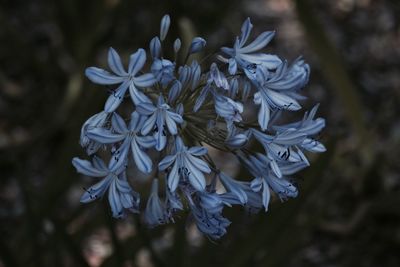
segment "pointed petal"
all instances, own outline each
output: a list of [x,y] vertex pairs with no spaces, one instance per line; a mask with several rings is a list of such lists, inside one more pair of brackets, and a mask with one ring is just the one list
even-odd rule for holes
[[268,68],[269,69],[274,69],[278,67],[282,62],[276,55],[272,55],[260,53],[256,53],[254,54],[240,54],[240,58],[245,61],[248,62],[256,64],[260,64]]
[[202,172],[195,167],[187,158],[183,158],[184,164],[184,165],[188,170],[189,172],[188,177],[189,181],[194,188],[199,191],[203,191],[204,190],[206,185],[205,178]]
[[220,180],[227,191],[232,193],[237,197],[241,204],[245,204],[247,201],[247,196],[245,192],[241,187],[239,182],[237,182],[233,179],[227,175],[222,172],[221,172],[219,176]]
[[240,53],[252,53],[262,49],[271,41],[275,34],[275,31],[268,31],[261,33],[255,40],[245,47],[243,47],[239,49]]
[[294,99],[285,94],[276,92],[277,91],[269,90],[265,90],[265,93],[268,97],[269,102],[274,106],[280,109],[284,109],[294,111],[301,109],[301,107],[299,103]]
[[152,162],[149,156],[141,150],[136,142],[136,141],[133,140],[131,143],[133,158],[139,170],[145,173],[150,173],[152,170]]
[[270,161],[270,167],[274,174],[279,178],[283,177],[282,176],[281,170],[280,169],[275,160],[271,160],[273,161]]
[[228,67],[229,74],[233,75],[236,74],[237,70],[237,64],[235,59],[234,58],[230,58],[229,61],[229,69]]
[[92,165],[90,161],[80,159],[76,157],[74,157],[72,161],[73,166],[76,168],[77,172],[88,176],[95,177],[104,177],[108,174],[107,170],[101,170],[97,169]]
[[136,140],[140,146],[145,147],[143,148],[147,148],[154,147],[156,143],[156,142],[153,136],[138,136],[137,135]]
[[142,115],[150,115],[154,113],[157,109],[152,103],[141,103],[136,106],[136,111]]
[[[268,105],[264,100],[260,100],[260,108],[258,114],[258,122],[262,130],[264,131],[268,128],[268,124],[270,119],[270,110]],[[254,102],[256,102],[256,97],[260,97],[261,98],[259,93],[254,94],[255,100]]]
[[129,85],[130,82],[129,81],[125,81],[109,96],[105,104],[104,110],[110,113],[115,111],[123,100],[127,89]]
[[210,173],[211,171],[211,170],[206,162],[189,154],[186,154],[187,159],[192,163],[194,167],[195,167],[199,170],[206,173]]
[[111,46],[108,53],[108,64],[109,66],[113,72],[120,76],[124,76],[128,75],[124,68],[122,64],[121,59],[117,52]]
[[208,151],[207,148],[198,146],[193,146],[195,147],[192,147],[188,149],[188,153],[189,153],[194,156],[201,156],[207,154]]
[[159,162],[158,166],[160,171],[164,171],[166,169],[175,161],[176,157],[175,155],[169,155],[165,157],[164,158],[164,159]]
[[165,119],[166,124],[169,132],[171,133],[169,134],[176,135],[178,132],[176,122],[169,116],[167,115],[169,114],[166,114]]
[[141,134],[143,135],[147,135],[150,131],[152,131],[156,122],[156,113],[153,113],[144,124],[141,130]]
[[113,130],[120,134],[124,133],[128,131],[128,129],[125,122],[122,117],[115,112],[114,111],[111,121]]
[[138,87],[139,87],[143,88],[152,86],[157,80],[155,76],[151,73],[147,73],[140,76],[134,78],[134,84]]
[[158,130],[154,135],[155,141],[156,139],[156,143],[155,147],[157,151],[159,151],[163,150],[166,145],[167,140],[165,134],[164,136],[163,130]]
[[110,131],[103,128],[94,128],[89,130],[88,129],[87,135],[89,138],[100,143],[105,144],[111,144],[116,143],[124,139],[125,137],[125,135],[121,134],[115,134]]
[[174,192],[178,186],[180,178],[179,175],[178,170],[178,166],[177,162],[175,162],[168,175],[168,186],[171,192]]
[[197,99],[196,100],[195,104],[192,111],[197,112],[203,104],[207,97],[210,90],[210,88],[209,86],[205,86],[200,93]]
[[263,180],[263,184],[262,199],[263,205],[265,209],[265,211],[268,211],[268,208],[270,200],[271,194],[270,189],[266,182],[264,181]]
[[104,162],[100,157],[96,156],[95,155],[92,159],[93,166],[97,169],[103,171],[108,172],[108,169]]
[[295,129],[289,129],[275,136],[274,141],[275,143],[283,145],[294,145],[302,143],[305,138],[306,138],[306,134],[302,133],[302,132]]
[[112,212],[114,218],[119,218],[123,217],[123,208],[118,191],[117,190],[115,181],[114,181],[110,184],[110,188],[108,194],[108,198],[109,204],[111,208]]
[[88,203],[98,199],[101,198],[109,187],[111,180],[110,176],[107,177],[103,179],[99,182],[92,186],[87,189],[86,189],[85,193],[81,196],[80,201],[82,203]]
[[90,80],[94,83],[103,85],[107,85],[118,84],[123,82],[125,78],[123,77],[119,77],[112,74],[105,70],[95,67],[90,67],[85,70],[85,74],[89,80]]
[[241,30],[241,34],[240,38],[239,47],[242,47],[246,42],[247,41],[252,29],[253,25],[251,23],[250,18],[247,18],[242,25]]
[[146,53],[144,49],[140,48],[135,53],[130,56],[129,68],[128,69],[129,74],[133,76],[140,71],[143,67],[145,63],[146,59]]
[[122,144],[120,146],[113,154],[110,160],[109,164],[109,168],[111,172],[117,172],[122,171],[122,169],[126,163],[127,158],[130,147],[130,142],[132,141],[128,138],[126,138]]
[[144,94],[137,89],[133,83],[132,82],[129,86],[129,91],[132,101],[135,105],[137,105],[141,103],[151,103],[151,100]]

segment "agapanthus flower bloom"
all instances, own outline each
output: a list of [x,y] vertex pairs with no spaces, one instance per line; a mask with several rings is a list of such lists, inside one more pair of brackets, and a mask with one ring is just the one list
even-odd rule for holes
[[99,182],[85,190],[85,192],[82,196],[80,201],[83,203],[91,202],[103,196],[108,189],[108,200],[114,217],[118,218],[126,216],[126,210],[133,212],[138,212],[140,199],[139,194],[133,191],[127,180],[124,169],[120,168],[119,170],[111,171],[100,158],[94,157],[92,163],[86,160],[82,160],[75,157],[72,162],[77,171],[82,174],[93,177],[103,177],[103,179]]
[[[325,152],[325,147],[318,139],[319,132],[325,127],[325,119],[316,116],[318,105],[296,122],[281,124],[285,111],[298,112],[302,109],[303,89],[308,81],[311,67],[300,58],[290,64],[276,55],[263,53],[264,49],[274,36],[274,31],[265,31],[248,43],[253,25],[248,18],[242,25],[241,33],[231,48],[222,47],[222,54],[199,62],[191,58],[192,54],[204,52],[206,43],[205,39],[196,36],[187,46],[187,51],[182,51],[181,39],[175,37],[172,48],[174,58],[164,58],[165,41],[172,19],[167,15],[162,18],[160,25],[160,33],[149,42],[149,56],[142,47],[130,57],[128,71],[124,68],[116,51],[110,47],[108,58],[108,64],[112,73],[96,67],[86,69],[86,76],[97,85],[118,85],[106,102],[104,110],[89,118],[82,126],[80,143],[93,161],[74,158],[72,163],[80,174],[103,179],[84,191],[81,202],[86,203],[94,201],[108,193],[108,200],[114,217],[125,217],[129,212],[142,213],[144,222],[151,227],[174,222],[177,214],[184,210],[190,210],[189,217],[201,232],[214,240],[226,234],[230,222],[223,214],[226,207],[240,205],[250,212],[267,211],[274,198],[282,201],[296,197],[299,193],[294,175],[310,165],[306,154]],[[129,166],[135,166],[152,186],[144,208],[139,206],[141,197],[129,184],[137,178],[127,176]],[[232,153],[242,168],[247,169],[250,176],[237,178],[228,170],[224,170],[223,158],[208,149],[212,147],[222,153]],[[120,105],[125,99],[129,88],[131,105]],[[109,161],[105,164],[100,155]]]
[[120,84],[108,98],[105,104],[104,110],[107,112],[112,112],[118,108],[123,99],[128,88],[133,102],[137,104],[142,102],[145,97],[137,88],[147,87],[153,85],[156,80],[153,74],[149,73],[138,76],[135,75],[142,69],[146,61],[146,50],[140,49],[135,53],[131,55],[129,63],[128,71],[126,71],[117,52],[111,47],[108,54],[108,62],[110,69],[114,72],[113,74],[105,70],[95,67],[86,68],[85,74],[92,82],[103,85],[109,85]]

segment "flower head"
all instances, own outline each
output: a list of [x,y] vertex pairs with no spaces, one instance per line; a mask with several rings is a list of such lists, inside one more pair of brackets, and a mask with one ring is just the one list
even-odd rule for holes
[[[102,179],[83,192],[81,202],[86,203],[102,197],[108,191],[108,199],[114,217],[121,218],[132,212],[140,212],[138,193],[134,192],[129,184],[135,177],[127,177],[127,168],[134,165],[153,184],[144,209],[143,219],[151,227],[176,221],[175,216],[180,210],[190,210],[190,217],[200,231],[212,239],[222,238],[231,222],[223,216],[224,208],[239,204],[250,212],[267,211],[274,197],[283,200],[296,197],[299,192],[293,175],[310,165],[306,154],[325,152],[325,147],[318,139],[318,134],[325,126],[325,119],[316,116],[318,105],[296,122],[280,124],[284,111],[297,112],[302,109],[302,90],[308,82],[311,67],[300,58],[289,64],[275,55],[267,54],[262,51],[275,35],[274,31],[263,32],[252,41],[248,41],[253,27],[249,18],[242,24],[241,33],[231,48],[223,47],[221,54],[200,64],[189,56],[203,50],[206,44],[205,39],[196,36],[188,46],[187,54],[182,56],[181,41],[178,37],[173,44],[173,59],[164,57],[164,48],[171,21],[168,14],[161,19],[160,34],[150,41],[148,58],[144,49],[139,49],[131,55],[128,70],[125,69],[117,52],[110,47],[108,58],[109,71],[94,67],[86,68],[86,76],[96,84],[117,86],[107,100],[103,111],[91,117],[83,124],[80,142],[93,162],[76,158],[71,161],[79,173]],[[235,156],[239,165],[250,173],[250,177],[239,180],[221,169],[223,158],[214,155],[228,153]],[[121,105],[128,90],[133,105]],[[109,160],[107,165],[100,159],[100,155]],[[216,149],[219,153],[209,153],[209,147]],[[253,149],[258,145],[261,149]]]

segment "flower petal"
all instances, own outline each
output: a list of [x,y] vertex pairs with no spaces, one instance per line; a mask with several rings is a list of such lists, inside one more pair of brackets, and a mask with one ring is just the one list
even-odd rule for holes
[[76,168],[77,172],[88,176],[95,177],[104,177],[107,175],[108,171],[106,170],[101,170],[94,167],[90,161],[80,159],[76,157],[74,157],[72,161],[73,166]]
[[243,47],[239,49],[240,53],[252,53],[262,49],[271,41],[275,34],[275,31],[268,31],[261,33],[255,40],[245,47]]
[[143,88],[152,86],[157,80],[155,76],[151,73],[147,73],[140,76],[134,78],[134,84],[139,87]]
[[141,103],[136,106],[136,110],[139,114],[144,115],[150,115],[154,113],[157,109],[152,103]]
[[125,135],[121,134],[115,134],[110,131],[103,128],[95,128],[88,130],[87,135],[89,138],[103,144],[111,144],[116,143],[124,139],[125,137]]
[[107,177],[103,179],[99,182],[87,189],[86,189],[85,193],[81,196],[80,201],[82,203],[89,203],[102,197],[106,191],[109,187],[111,180],[112,182],[111,176],[107,176]]
[[132,141],[131,144],[133,158],[139,170],[145,173],[150,173],[152,170],[152,162],[149,156],[141,150],[136,142],[137,141]]
[[114,112],[111,119],[112,129],[116,132],[120,134],[125,133],[129,130],[128,129],[125,122],[122,117],[115,112]]
[[130,81],[124,81],[108,98],[105,104],[104,110],[110,113],[115,111],[123,100],[127,89],[129,85]]
[[193,146],[195,147],[191,147],[188,149],[188,153],[189,153],[194,156],[201,156],[207,154],[208,151],[207,148],[199,146]]
[[145,63],[146,59],[146,53],[144,49],[140,48],[135,53],[130,56],[129,66],[128,71],[131,76],[133,76],[142,69]]
[[253,25],[251,23],[250,18],[247,18],[242,25],[241,30],[241,34],[239,43],[239,47],[242,47],[246,42],[247,41],[252,29]]
[[166,169],[175,161],[176,157],[175,155],[169,155],[165,157],[164,158],[164,159],[159,162],[158,166],[160,171],[164,171]]
[[107,85],[118,84],[123,82],[125,78],[114,75],[105,70],[95,67],[90,67],[85,70],[85,74],[89,80],[90,80],[94,83],[103,85]]
[[122,64],[121,59],[116,50],[111,47],[110,48],[108,54],[108,64],[112,71],[118,75],[120,76],[124,76],[128,75],[124,68]]
[[178,186],[180,178],[179,180],[178,165],[176,161],[168,174],[168,187],[172,193],[173,192],[174,192]]

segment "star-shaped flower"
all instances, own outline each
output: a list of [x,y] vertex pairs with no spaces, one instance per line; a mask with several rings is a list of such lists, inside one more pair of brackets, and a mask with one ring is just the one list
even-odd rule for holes
[[104,85],[110,85],[119,84],[118,88],[114,90],[107,100],[104,109],[107,112],[112,112],[116,110],[122,101],[128,88],[133,102],[136,104],[143,102],[149,102],[148,97],[138,90],[137,87],[142,88],[148,87],[152,85],[157,81],[153,74],[149,73],[138,76],[136,76],[143,67],[146,60],[146,52],[142,49],[138,49],[137,52],[130,56],[128,71],[126,71],[122,64],[120,57],[116,51],[112,48],[110,48],[108,54],[108,64],[113,73],[107,71],[96,67],[90,67],[86,69],[85,74],[93,83]]

